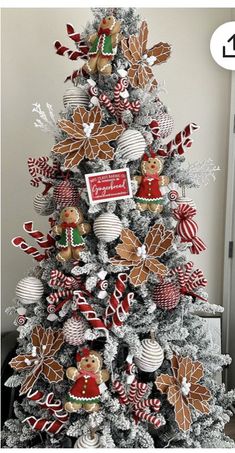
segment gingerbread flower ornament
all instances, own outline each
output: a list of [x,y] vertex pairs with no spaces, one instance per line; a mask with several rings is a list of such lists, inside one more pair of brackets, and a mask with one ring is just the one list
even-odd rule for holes
[[69,137],[53,146],[52,152],[66,156],[64,166],[67,168],[72,168],[78,165],[85,158],[92,160],[98,158],[108,160],[112,159],[114,153],[113,148],[108,142],[116,140],[123,131],[124,127],[115,123],[101,127],[102,117],[102,109],[98,106],[93,107],[89,112],[83,107],[78,107],[75,109],[72,117],[73,121],[63,119],[58,122],[59,128],[69,136]]
[[130,63],[130,67],[128,71],[128,75],[130,82],[133,87],[139,87],[144,88],[150,80],[153,87],[158,85],[152,70],[152,66],[166,62],[170,55],[171,47],[169,44],[161,42],[153,46],[151,49],[147,50],[148,29],[147,22],[143,21],[140,28],[139,36],[134,35],[130,35],[129,38],[124,38],[121,42],[122,49],[124,56]]
[[64,341],[62,330],[53,331],[51,328],[46,329],[39,325],[33,328],[31,337],[32,349],[30,354],[21,354],[13,358],[9,363],[12,368],[18,371],[25,371],[29,370],[30,372],[26,377],[23,382],[20,389],[20,395],[27,393],[35,384],[41,374],[51,383],[55,383],[61,381],[63,378],[64,373],[62,365],[54,359],[54,355],[59,351]]
[[211,398],[211,394],[208,388],[198,383],[204,375],[203,365],[198,361],[194,361],[189,357],[181,357],[174,354],[171,363],[171,367],[173,372],[172,376],[166,374],[162,374],[155,379],[155,384],[161,393],[165,393],[170,404],[174,405],[175,419],[180,430],[185,431],[189,430],[192,422],[191,413],[192,407],[202,414],[208,414],[210,410],[208,402]]
[[144,283],[148,280],[149,274],[151,271],[160,277],[164,277],[168,270],[166,266],[157,259],[163,255],[172,245],[174,235],[170,230],[166,230],[163,224],[154,224],[151,228],[145,238],[144,243],[142,243],[130,229],[126,229],[122,230],[121,237],[122,243],[115,248],[119,256],[114,257],[110,261],[113,265],[122,266],[133,267],[133,268],[129,276],[130,281],[134,286],[138,286]]

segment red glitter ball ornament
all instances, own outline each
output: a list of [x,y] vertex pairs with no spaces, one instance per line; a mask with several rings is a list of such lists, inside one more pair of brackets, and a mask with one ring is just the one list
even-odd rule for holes
[[77,188],[69,181],[62,181],[54,188],[53,195],[54,200],[57,206],[57,208],[63,208],[69,206],[76,206],[78,202],[79,196],[79,194]]
[[170,310],[176,307],[178,304],[180,300],[180,289],[178,283],[169,282],[168,283],[164,283],[156,286],[153,292],[153,296],[152,298],[155,303],[156,303],[157,307],[166,310]]

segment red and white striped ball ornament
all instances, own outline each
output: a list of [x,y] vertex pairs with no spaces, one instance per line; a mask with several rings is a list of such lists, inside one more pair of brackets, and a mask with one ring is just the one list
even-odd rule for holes
[[52,196],[48,194],[46,195],[41,194],[37,194],[33,201],[33,206],[35,211],[40,215],[46,216],[50,215],[54,212],[55,208],[55,206],[54,201]]
[[78,202],[79,196],[77,188],[71,182],[67,180],[66,182],[66,180],[61,182],[54,188],[53,194],[53,198],[57,206],[57,208],[61,208],[61,209],[68,206],[76,206]]
[[171,310],[175,308],[178,304],[180,300],[180,288],[178,284],[173,282],[165,282],[167,283],[160,284],[155,287],[152,298],[158,308],[160,308],[164,310]]
[[87,93],[84,88],[78,87],[71,87],[66,90],[63,96],[63,101],[65,109],[68,105],[71,106],[74,110],[77,106],[81,106],[86,108],[87,110],[89,103],[90,99]]
[[163,350],[156,340],[148,338],[141,341],[142,348],[142,352],[140,356],[136,356],[134,357],[134,361],[137,367],[141,370],[145,372],[153,372],[157,370],[161,365],[163,361],[164,357],[164,353]]
[[76,346],[82,345],[85,341],[84,335],[87,328],[87,324],[83,318],[78,316],[74,316],[66,321],[64,324],[63,329],[64,339],[67,343],[71,345]]
[[169,136],[172,132],[174,127],[174,122],[172,116],[167,113],[162,113],[156,118],[158,119],[153,119],[149,125],[151,129],[152,134],[155,139],[160,138],[164,139]]
[[26,304],[30,304],[39,302],[44,292],[44,287],[42,283],[38,278],[34,277],[26,277],[19,281],[16,287],[15,293],[17,298],[23,303]]

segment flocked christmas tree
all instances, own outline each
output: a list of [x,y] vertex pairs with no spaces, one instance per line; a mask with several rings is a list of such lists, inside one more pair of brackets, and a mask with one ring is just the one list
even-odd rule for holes
[[8,447],[119,447],[124,448],[171,447],[233,447],[233,441],[224,435],[223,430],[231,415],[229,408],[234,399],[234,392],[225,393],[225,386],[216,383],[214,375],[230,362],[230,358],[219,354],[202,318],[196,312],[214,313],[223,309],[209,303],[205,289],[207,282],[202,272],[192,263],[193,255],[203,252],[205,245],[198,235],[195,203],[184,193],[187,189],[207,182],[216,170],[212,160],[185,166],[184,161],[192,142],[191,136],[199,127],[191,122],[171,140],[166,138],[173,133],[173,120],[160,98],[161,86],[157,80],[157,65],[167,62],[171,52],[170,44],[161,42],[148,49],[148,23],[141,21],[134,9],[100,9],[94,9],[94,22],[88,25],[82,36],[70,25],[66,26],[68,34],[75,44],[75,50],[71,50],[57,41],[55,45],[57,54],[67,56],[72,60],[84,59],[84,67],[75,70],[68,79],[71,86],[64,94],[64,109],[56,120],[52,108],[48,105],[49,119],[37,103],[33,109],[39,116],[35,126],[54,134],[56,140],[49,157],[30,158],[28,164],[33,186],[46,188],[34,198],[35,212],[49,217],[50,229],[48,234],[43,235],[31,221],[23,225],[24,230],[39,246],[31,246],[20,236],[13,239],[13,244],[36,261],[36,266],[17,284],[15,306],[8,309],[9,314],[17,313],[19,343],[16,355],[9,364],[15,372],[5,384],[10,387],[19,387],[19,395],[14,404],[16,418],[7,421],[2,434],[3,444]]

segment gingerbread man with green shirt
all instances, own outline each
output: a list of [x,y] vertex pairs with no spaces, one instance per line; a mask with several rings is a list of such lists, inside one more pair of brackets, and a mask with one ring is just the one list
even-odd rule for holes
[[84,223],[84,220],[82,212],[79,208],[75,207],[65,207],[61,212],[60,217],[61,223],[53,227],[53,232],[56,236],[60,236],[57,242],[57,245],[60,250],[56,257],[59,262],[65,262],[71,259],[79,259],[80,252],[84,249],[84,241],[82,236],[90,232],[91,227],[88,223]]

